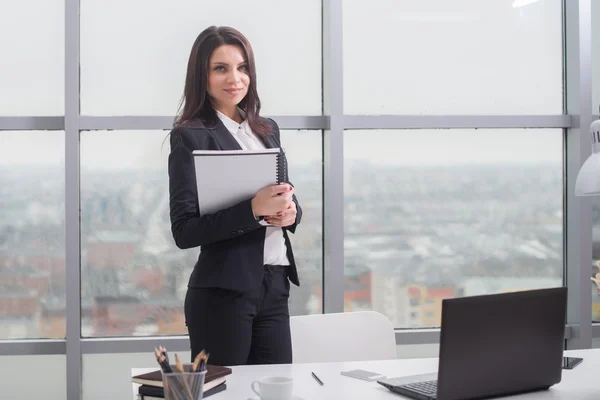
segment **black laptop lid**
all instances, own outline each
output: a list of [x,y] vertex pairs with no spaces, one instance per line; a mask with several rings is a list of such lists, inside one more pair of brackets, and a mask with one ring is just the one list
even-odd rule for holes
[[440,341],[440,362],[438,372],[438,400],[471,399],[523,392],[548,388],[561,380],[565,325],[566,320],[567,287],[477,296],[442,300],[442,327]]

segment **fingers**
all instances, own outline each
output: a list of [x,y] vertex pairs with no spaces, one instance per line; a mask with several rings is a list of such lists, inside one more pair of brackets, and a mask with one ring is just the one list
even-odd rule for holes
[[267,223],[275,223],[279,225],[283,223],[283,227],[284,226],[290,225],[294,223],[296,218],[296,214],[297,214],[295,209],[287,209],[289,210],[276,214],[278,215],[265,216],[264,218]]
[[280,196],[276,196],[271,199],[273,207],[272,215],[277,215],[281,216],[282,213],[290,210],[290,203],[294,203],[289,193],[285,193]]
[[281,194],[288,194],[289,192],[290,196],[294,192],[294,188],[290,185],[286,183],[285,184],[275,185],[274,185],[270,187],[272,197]]
[[292,203],[292,204],[284,208],[283,210],[278,212],[275,216],[280,218],[291,217],[291,216],[296,217],[296,208],[293,202]]
[[295,217],[289,217],[285,219],[282,222],[281,226],[284,227],[293,225],[295,221]]
[[277,227],[284,227],[292,225],[295,221],[295,216],[281,217],[276,217],[270,216],[272,217],[265,217],[265,221],[271,225]]
[[279,220],[288,219],[290,218],[295,219],[296,217],[296,213],[297,212],[289,210],[291,211],[287,211],[281,212],[275,215],[265,216],[265,219],[269,218],[275,220]]

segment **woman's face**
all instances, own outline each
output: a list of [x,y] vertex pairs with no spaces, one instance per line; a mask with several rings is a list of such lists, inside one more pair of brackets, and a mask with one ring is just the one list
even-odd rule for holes
[[247,61],[241,48],[234,45],[222,45],[213,51],[209,61],[208,86],[207,91],[212,100],[214,108],[222,112],[226,110],[233,110],[244,97],[246,96],[250,82]]

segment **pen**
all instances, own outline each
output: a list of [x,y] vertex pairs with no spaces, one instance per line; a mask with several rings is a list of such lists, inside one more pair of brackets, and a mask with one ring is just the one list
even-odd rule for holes
[[314,372],[311,372],[311,375],[317,380],[320,385],[324,385],[324,384],[317,376]]

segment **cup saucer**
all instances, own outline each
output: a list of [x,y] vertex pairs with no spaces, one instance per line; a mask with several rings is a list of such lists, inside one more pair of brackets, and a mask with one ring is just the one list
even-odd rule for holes
[[[304,400],[304,399],[298,396],[294,395],[293,394],[291,400]],[[246,400],[260,400],[260,398],[255,396],[254,397],[250,397]]]

